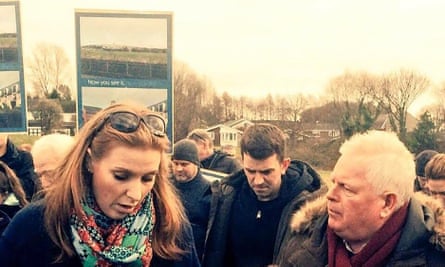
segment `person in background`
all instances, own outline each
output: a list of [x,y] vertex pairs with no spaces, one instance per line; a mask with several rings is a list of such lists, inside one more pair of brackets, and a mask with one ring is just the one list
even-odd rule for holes
[[443,207],[445,207],[445,154],[441,153],[436,153],[428,162],[425,167],[425,176],[427,181],[425,187],[427,193],[440,201]]
[[26,151],[31,152],[32,146],[31,144],[27,143],[22,143],[24,144],[20,144],[18,148],[19,150],[23,150]]
[[227,174],[231,174],[236,172],[242,169],[242,167],[238,160],[234,157],[222,151],[214,149],[213,141],[208,132],[203,129],[195,129],[187,135],[187,138],[195,142],[198,148],[199,157],[202,168],[208,169],[213,171],[222,172]]
[[193,141],[186,139],[182,139],[174,145],[172,157],[173,183],[178,190],[187,215],[192,225],[193,233],[198,256],[201,259],[203,253],[212,196],[211,183],[202,176],[199,169],[200,164],[198,156],[198,150],[195,143]]
[[168,178],[168,159],[165,152],[170,142],[165,133],[165,123],[164,119],[145,108],[126,104],[116,104],[99,111],[83,125],[76,137],[75,143],[70,149],[65,163],[54,170],[55,182],[46,192],[44,198],[25,207],[14,217],[0,238],[0,266],[149,266],[153,267],[166,266],[200,266],[193,240],[193,234],[180,200]]
[[6,164],[0,161],[0,210],[2,213],[0,216],[2,219],[0,225],[0,235],[6,227],[9,222],[11,218],[13,218],[18,211],[28,204],[25,193],[18,178],[15,174],[13,170],[9,168]]
[[292,212],[308,200],[316,196],[318,191],[322,192],[322,181],[318,173],[307,163],[297,160],[291,161],[286,152],[286,138],[284,132],[274,125],[264,123],[251,125],[244,131],[241,141],[241,152],[243,169],[221,181],[220,191],[214,193],[218,198],[217,206],[210,213],[208,234],[203,261],[203,266],[210,267],[221,267],[225,266],[250,267],[265,266],[274,263],[287,231],[290,217]]
[[0,134],[0,160],[7,164],[15,173],[17,177],[18,177],[26,195],[26,199],[29,201],[31,200],[35,192],[37,192],[39,189],[38,179],[34,171],[34,168],[32,156],[30,152],[25,150],[18,149],[18,147],[9,139],[7,134]]
[[64,163],[63,159],[66,156],[74,141],[72,137],[68,135],[55,133],[51,134],[45,135],[36,140],[31,148],[31,152],[33,159],[35,172],[39,178],[43,190],[53,183],[53,172],[59,164]]
[[229,144],[221,146],[221,151],[232,157],[235,157],[236,155],[236,148],[232,145]]
[[422,191],[426,192],[426,183],[427,181],[425,173],[425,168],[430,159],[435,155],[439,153],[438,152],[434,150],[424,150],[422,151],[416,155],[415,160],[416,178],[414,181],[414,191]]
[[326,267],[355,266],[443,266],[445,259],[445,245],[444,210],[434,199],[418,191],[414,197],[413,182],[415,175],[415,164],[411,153],[394,133],[379,131],[371,131],[363,134],[356,134],[342,144],[340,148],[340,156],[331,174],[332,185],[325,197],[309,203],[294,214],[291,223],[292,235],[280,253],[279,267],[296,266]]

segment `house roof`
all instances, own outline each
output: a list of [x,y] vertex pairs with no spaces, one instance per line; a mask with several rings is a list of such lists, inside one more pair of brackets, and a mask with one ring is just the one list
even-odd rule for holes
[[246,119],[239,119],[237,120],[233,120],[225,122],[224,125],[234,128],[238,127],[237,126],[241,125],[242,126],[255,124],[251,121]]
[[204,130],[208,131],[212,131],[218,128],[220,128],[227,132],[240,133],[242,133],[242,131],[236,129],[225,125],[223,124],[219,124],[212,126]]
[[310,130],[329,131],[336,130],[340,130],[339,126],[338,124],[330,123],[302,123],[302,129],[306,131]]
[[[380,114],[375,121],[373,125],[373,128],[377,130],[390,130],[391,128],[388,114],[384,113],[386,114]],[[406,128],[408,132],[411,132],[416,128],[418,120],[412,114],[408,113],[407,112],[406,123]]]

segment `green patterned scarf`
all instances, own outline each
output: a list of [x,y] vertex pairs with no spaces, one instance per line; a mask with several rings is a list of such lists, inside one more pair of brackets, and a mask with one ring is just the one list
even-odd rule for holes
[[152,249],[151,245],[152,237],[152,232],[155,221],[155,213],[151,193],[135,208],[135,211],[119,221],[112,220],[102,213],[91,195],[88,196],[86,203],[82,202],[83,211],[80,217],[73,212],[70,219],[71,230],[73,241],[73,245],[84,266],[108,266],[114,266],[122,264],[126,266],[149,266],[152,258]]

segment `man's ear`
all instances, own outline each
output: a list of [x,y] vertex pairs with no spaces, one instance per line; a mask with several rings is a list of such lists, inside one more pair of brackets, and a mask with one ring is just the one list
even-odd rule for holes
[[383,219],[384,218],[391,216],[394,212],[398,201],[398,198],[396,194],[392,192],[385,192],[383,195],[384,205],[381,210],[380,215]]
[[290,158],[284,158],[282,162],[281,163],[281,173],[283,176],[286,172],[288,167],[289,167],[291,160]]

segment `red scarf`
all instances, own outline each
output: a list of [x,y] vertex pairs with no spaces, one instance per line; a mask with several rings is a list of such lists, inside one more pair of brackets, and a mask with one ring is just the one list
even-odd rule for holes
[[407,215],[408,207],[408,203],[407,203],[394,213],[388,220],[373,236],[363,249],[359,253],[350,256],[341,238],[340,238],[328,227],[327,231],[328,247],[328,267],[367,267],[384,266],[389,256],[395,248],[400,237],[403,226]]

